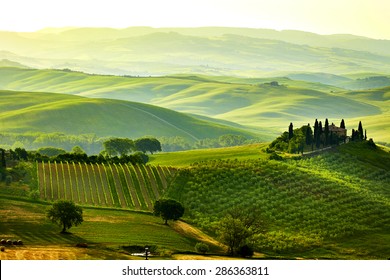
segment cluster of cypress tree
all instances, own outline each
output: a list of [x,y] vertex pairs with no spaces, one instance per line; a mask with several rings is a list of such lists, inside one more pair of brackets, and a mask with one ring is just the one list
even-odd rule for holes
[[[269,148],[283,151],[287,151],[291,153],[302,152],[306,146],[311,146],[312,150],[339,144],[341,142],[346,142],[347,138],[346,134],[336,132],[330,128],[328,119],[325,120],[324,124],[316,118],[313,130],[309,124],[297,129],[294,129],[293,123],[290,123],[288,130],[270,144]],[[358,130],[352,130],[352,135],[350,139],[353,141],[360,139],[361,140],[367,139],[367,135],[363,135],[363,129],[360,121]],[[340,123],[340,129],[346,129],[345,122],[343,118]]]
[[365,129],[363,132],[363,127],[361,122],[360,120],[357,130],[353,129],[352,130],[351,141],[358,141],[367,140],[367,132]]
[[[315,122],[314,127],[314,131],[312,147],[313,150],[314,146],[314,144],[318,150],[322,144],[323,147],[325,147],[338,144],[342,141],[344,142],[346,141],[346,137],[333,133],[329,128],[329,123],[328,119],[325,120],[325,124],[323,128],[322,122],[316,119]],[[343,118],[340,123],[340,128],[345,129],[345,122]]]

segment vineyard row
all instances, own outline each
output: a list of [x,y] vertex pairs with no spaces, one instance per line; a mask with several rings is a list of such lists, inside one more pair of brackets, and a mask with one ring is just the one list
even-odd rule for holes
[[41,199],[54,201],[62,199],[67,200],[71,200],[78,204],[99,206],[124,208],[138,210],[152,210],[154,201],[161,197],[175,173],[175,169],[164,166],[160,166],[121,164],[95,164],[77,163],[50,162],[46,163],[37,163],[37,175]]

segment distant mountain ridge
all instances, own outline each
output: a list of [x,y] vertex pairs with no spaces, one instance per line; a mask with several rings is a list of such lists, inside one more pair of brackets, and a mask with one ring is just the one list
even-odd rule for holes
[[315,33],[295,30],[285,30],[279,31],[271,29],[246,28],[228,27],[208,27],[186,28],[163,28],[141,27],[131,27],[122,29],[104,28],[82,28],[74,27],[72,28],[58,28],[44,29],[37,32],[39,34],[62,34],[68,40],[72,40],[76,39],[80,36],[87,37],[92,36],[96,39],[105,40],[141,36],[157,32],[166,32],[164,33],[175,32],[184,35],[202,37],[215,37],[230,34],[256,38],[278,40],[301,45],[306,45],[331,48],[343,48],[370,52],[385,55],[390,55],[390,40],[382,40],[347,34],[320,35]]
[[197,28],[165,28],[134,27],[123,29],[97,28],[81,28],[53,29],[30,33],[0,32],[0,59],[7,59],[36,68],[66,68],[92,73],[126,75],[163,75],[179,73],[197,73],[211,75],[260,76],[286,71],[323,72],[337,74],[363,72],[390,73],[390,40],[378,40],[349,35],[321,35],[298,31],[279,31],[263,29],[211,27]]

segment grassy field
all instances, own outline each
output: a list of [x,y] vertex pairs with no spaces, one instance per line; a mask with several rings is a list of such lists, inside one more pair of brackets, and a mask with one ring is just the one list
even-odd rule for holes
[[[197,242],[203,242],[208,243],[213,251],[221,253],[222,251],[217,242],[203,233],[182,222],[170,223],[170,226],[165,226],[162,220],[147,213],[140,213],[113,209],[83,208],[84,221],[81,226],[70,228],[71,234],[60,234],[60,227],[53,224],[46,218],[46,210],[51,206],[47,203],[41,203],[4,196],[0,196],[0,214],[2,221],[0,225],[0,235],[1,239],[23,240],[24,246],[6,246],[5,252],[0,252],[0,259],[26,259],[30,260],[41,259],[142,259],[142,257],[131,256],[132,251],[126,248],[133,246],[148,246],[153,249],[154,258],[161,259],[171,259],[173,254],[195,252],[194,247]],[[89,248],[79,248],[75,246],[79,243],[87,243]]]
[[49,93],[6,91],[0,90],[0,107],[1,111],[0,122],[3,132],[21,133],[26,132],[40,132],[44,133],[57,132],[74,135],[83,134],[94,134],[100,137],[126,137],[134,139],[150,135],[157,137],[165,136],[169,137],[180,136],[189,141],[194,141],[205,138],[216,138],[225,134],[239,134],[251,137],[256,135],[243,129],[204,120],[201,120],[189,115],[150,105],[132,102],[127,102],[116,100],[85,98],[72,95]]
[[150,156],[149,163],[153,165],[164,165],[168,164],[175,167],[187,167],[194,163],[212,160],[220,160],[233,159],[241,160],[267,158],[267,156],[262,150],[269,145],[265,143],[260,144],[256,144],[241,146],[224,148],[210,149],[205,149],[185,151],[178,152],[162,153],[155,154]]
[[[198,114],[241,124],[246,127],[255,128],[258,134],[269,135],[270,130],[274,131],[274,136],[283,131],[291,121],[298,125],[313,123],[315,119],[327,119],[338,124],[342,117],[347,123],[347,127],[350,131],[362,120],[368,130],[377,141],[390,142],[389,125],[389,88],[384,88],[361,91],[350,91],[324,84],[294,80],[283,77],[265,78],[245,78],[196,75],[181,75],[157,77],[128,77],[89,75],[82,73],[57,70],[40,70],[4,67],[0,69],[0,87],[7,90],[41,91],[64,93],[71,95],[78,95],[92,98],[90,101],[77,102],[73,108],[67,107],[65,112],[79,113],[81,110],[112,114],[104,120],[99,120],[102,126],[94,129],[108,134],[106,123],[124,119],[137,120],[141,115],[141,110],[147,111],[159,117],[163,114],[164,119],[180,128],[180,132],[165,123],[154,131],[143,129],[144,135],[155,134],[161,135],[162,131],[169,131],[169,135],[176,131],[176,135],[183,135],[190,139],[206,137],[207,133],[212,137],[215,133],[211,130],[204,129],[192,132],[192,126],[201,124],[178,115],[174,116],[156,107],[137,107],[136,112],[132,109],[133,118],[127,114],[125,106],[118,108],[116,102],[111,99],[109,107],[106,100],[98,104],[96,97],[148,103],[180,112]],[[277,81],[280,86],[270,86],[270,81]],[[238,133],[246,133],[236,128],[232,130]],[[142,114],[144,118],[150,119],[151,115]],[[97,120],[99,116],[93,116],[92,120]],[[14,121],[15,116],[11,116],[10,122]],[[50,112],[50,108],[41,108],[46,110]],[[103,110],[103,104],[107,105]],[[124,125],[119,121],[119,125]]]

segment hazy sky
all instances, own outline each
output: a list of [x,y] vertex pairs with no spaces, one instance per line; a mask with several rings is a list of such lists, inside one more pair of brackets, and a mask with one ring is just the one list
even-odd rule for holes
[[384,39],[390,39],[390,0],[384,0],[134,0],[8,0],[0,0],[0,30],[21,31],[34,31],[47,27],[90,26],[123,28],[131,26],[174,27],[223,26],[254,27],[254,28],[289,29],[301,30],[324,34],[346,33]]

